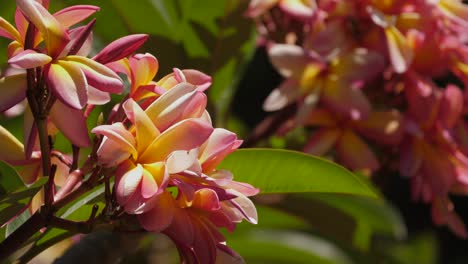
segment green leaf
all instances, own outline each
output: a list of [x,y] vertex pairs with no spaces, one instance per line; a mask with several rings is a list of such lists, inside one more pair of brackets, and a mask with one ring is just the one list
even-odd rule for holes
[[230,170],[233,174],[236,181],[247,182],[260,189],[262,193],[302,193],[306,192],[325,193],[335,193],[359,195],[377,198],[378,196],[366,182],[360,177],[350,172],[344,168],[327,160],[305,154],[300,152],[272,149],[242,149],[234,152],[227,157],[217,168]]
[[42,177],[31,186],[29,187],[24,186],[14,191],[7,194],[0,195],[0,225],[2,225],[20,213],[25,207],[29,202],[34,195],[38,192],[47,181],[49,177]]
[[[406,242],[387,246],[386,250],[395,261],[395,263],[404,264],[422,263],[429,264],[434,264],[438,263],[439,248],[436,237],[430,233],[425,233],[417,236]],[[460,263],[467,263],[462,261]]]
[[[285,198],[278,206],[281,209],[303,218],[308,222],[320,233],[355,246],[360,249],[367,250],[370,246],[373,235],[385,236],[400,240],[406,238],[406,228],[403,220],[396,210],[383,200],[373,199],[367,197],[338,194],[316,194],[307,194],[293,195]],[[303,209],[308,207],[308,211]]]
[[[59,212],[59,215],[63,218],[68,218],[75,213],[75,218],[77,214],[75,212],[78,210],[83,211],[83,209],[80,209],[85,205],[89,204],[91,202],[99,202],[104,201],[103,193],[104,193],[105,188],[103,185],[96,187],[81,198],[76,201]],[[88,210],[88,217],[91,210],[89,208],[85,208]],[[78,220],[76,219],[71,219],[74,220]],[[102,205],[101,208],[102,210]]]
[[24,185],[24,184],[16,171],[11,166],[6,163],[2,161],[0,161],[0,194],[5,194],[18,189],[25,186]]
[[317,199],[330,206],[334,207],[351,216],[357,221],[358,225],[354,237],[354,242],[361,248],[367,248],[368,245],[366,236],[374,234],[388,235],[399,240],[402,240],[407,236],[406,227],[402,218],[396,210],[389,204],[382,200],[369,199],[364,197],[340,195],[318,194],[309,195],[310,198]]
[[11,234],[19,227],[31,217],[29,210],[26,210],[22,213],[12,221],[6,225],[5,237],[7,237]]
[[[63,218],[74,221],[86,221],[89,217],[93,207],[95,204],[99,206],[100,210],[104,209],[103,195],[105,187],[102,185],[96,187],[82,196],[82,197],[70,205],[65,207],[57,212],[57,215]],[[49,229],[37,239],[33,246],[21,257],[21,260],[26,262],[33,258],[38,254],[55,244],[73,235],[73,232],[55,228]]]
[[334,245],[327,241],[318,237],[303,233],[270,229],[254,228],[248,233],[243,233],[239,235],[234,234],[228,238],[227,245],[231,247],[235,250],[244,258],[247,263],[267,263],[274,264],[278,263],[305,264],[315,263],[320,264],[331,264],[352,263],[348,256],[344,252]]

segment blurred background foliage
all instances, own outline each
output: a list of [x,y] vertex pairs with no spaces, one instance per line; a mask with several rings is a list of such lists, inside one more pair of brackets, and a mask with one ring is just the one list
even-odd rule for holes
[[[347,195],[315,194],[306,193],[290,195],[275,194],[261,195],[255,198],[259,214],[259,224],[255,226],[242,223],[233,234],[226,234],[230,246],[241,254],[248,263],[428,263],[467,263],[466,242],[457,239],[445,229],[434,228],[430,222],[430,213],[427,206],[410,204],[408,184],[397,175],[381,175],[376,179],[388,201]],[[160,66],[158,78],[172,71],[172,67],[198,69],[212,76],[214,81],[208,92],[209,108],[216,126],[225,127],[245,137],[266,115],[260,108],[265,96],[282,80],[272,68],[263,49],[256,47],[255,29],[252,21],[243,16],[249,0],[141,0],[137,1],[117,0],[51,0],[51,12],[75,4],[90,4],[100,6],[102,10],[94,16],[97,20],[94,35],[96,51],[114,39],[133,33],[150,33],[150,38],[141,51],[153,53],[158,58]],[[58,262],[71,263],[76,262],[101,263],[119,260],[125,263],[148,262],[177,263],[176,253],[169,241],[161,236],[98,233],[87,237],[67,251]],[[103,192],[96,190],[71,207],[63,209],[62,215],[70,215],[72,220],[87,217],[88,207],[79,207],[87,204]],[[42,250],[60,238],[69,236],[64,232],[52,229],[42,235],[38,248]],[[263,145],[278,148],[294,146],[294,141],[301,141],[301,131],[297,131],[292,139],[273,138]],[[18,137],[22,137],[22,118],[7,119],[2,117],[0,121]],[[24,191],[18,190],[17,197],[0,197],[3,205],[13,210],[24,203]],[[4,176],[12,173],[7,165],[0,164],[0,186],[20,185],[14,178]],[[14,0],[1,2],[0,15],[13,22]],[[57,246],[55,253],[62,254],[71,244],[70,239]],[[36,261],[48,263],[58,255],[42,255]],[[0,39],[0,47],[6,51],[7,40]],[[296,171],[286,172],[285,178],[296,177]],[[1,52],[0,62],[6,62],[6,52]],[[98,115],[91,117],[89,123],[95,125]],[[4,227],[1,232],[9,232]]]

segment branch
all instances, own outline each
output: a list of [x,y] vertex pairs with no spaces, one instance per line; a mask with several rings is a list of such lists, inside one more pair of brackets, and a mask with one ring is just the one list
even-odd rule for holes
[[249,147],[253,147],[260,141],[271,136],[282,126],[284,122],[290,119],[296,112],[297,106],[294,104],[292,104],[278,112],[268,116],[261,122],[257,125],[253,131],[245,141],[243,145],[245,148]]

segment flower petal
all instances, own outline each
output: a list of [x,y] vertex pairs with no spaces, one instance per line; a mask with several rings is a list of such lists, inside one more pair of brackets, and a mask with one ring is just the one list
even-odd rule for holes
[[138,215],[138,219],[141,225],[145,230],[153,232],[160,232],[167,228],[171,223],[173,219],[175,211],[175,203],[173,198],[169,192],[164,192],[153,199],[155,199],[155,206],[149,211],[145,213]]
[[360,120],[355,123],[355,127],[360,133],[369,138],[374,140],[379,143],[387,144],[392,145],[398,144],[402,139],[404,131],[403,124],[403,119],[400,113],[396,110],[389,111],[375,111],[371,113],[367,119]]
[[295,101],[301,95],[299,87],[299,83],[293,79],[287,79],[277,88],[271,92],[265,100],[263,104],[263,110],[268,112],[280,110],[281,109]]
[[196,191],[195,194],[194,198],[192,202],[192,206],[199,209],[206,211],[215,211],[220,209],[221,207],[220,202],[218,196],[216,192],[208,188],[203,188],[201,189]]
[[110,94],[106,92],[101,91],[91,86],[88,86],[88,104],[93,105],[103,105],[107,103],[111,100]]
[[39,30],[46,44],[47,51],[50,56],[55,57],[60,54],[63,49],[67,43],[69,39],[65,29],[47,10],[47,9],[38,2],[34,0],[16,0],[17,6],[28,20],[32,22]]
[[307,56],[303,48],[295,45],[283,44],[274,44],[268,51],[270,59],[272,63],[275,67],[283,76],[287,78],[291,77],[295,78],[299,78],[303,70],[306,66],[310,60]]
[[52,61],[51,57],[45,54],[36,52],[37,51],[31,50],[24,50],[8,60],[8,63],[15,67],[25,69],[29,69],[43,66],[47,64]]
[[160,133],[146,113],[141,108],[134,100],[131,98],[124,102],[123,107],[129,120],[133,123],[136,130],[136,134],[137,150],[141,155],[145,150],[151,143]]
[[130,55],[140,48],[148,38],[149,36],[145,34],[135,34],[133,35],[129,35],[118,39],[114,41],[108,45],[97,54],[93,59],[94,60],[100,63],[105,64],[112,62],[117,61]]
[[250,17],[255,17],[259,16],[263,14],[274,6],[278,3],[278,0],[251,0],[249,4],[248,11],[247,9],[246,15]]
[[[161,193],[167,186],[169,178],[168,166],[163,162],[156,162],[154,163],[148,164],[144,164],[143,167],[153,178],[154,179],[156,184],[157,184],[156,192],[147,197],[153,196],[152,195]],[[146,186],[142,186],[143,189]]]
[[305,20],[310,20],[313,16],[317,7],[315,1],[316,0],[310,0],[306,1],[302,0],[281,0],[279,6],[283,11],[292,16],[298,19]]
[[0,149],[0,160],[5,161],[21,161],[25,159],[25,153],[23,145],[20,141],[7,130],[2,126],[0,126],[0,141],[2,145]]
[[97,152],[99,159],[99,163],[106,167],[111,167],[116,165],[122,162],[127,159],[131,156],[135,157],[137,156],[137,152],[134,146],[135,144],[135,140],[130,132],[126,130],[122,123],[115,123],[111,125],[102,125],[94,128],[91,132],[97,134],[103,135],[107,138],[104,138],[102,143]]
[[141,193],[142,197],[146,199],[150,198],[155,195],[158,191],[158,186],[152,174],[151,174],[146,170],[144,168],[141,184]]
[[322,96],[321,98],[323,103],[334,111],[344,115],[354,120],[362,119],[367,117],[371,110],[371,106],[368,100],[364,94],[360,89],[356,89],[348,86],[349,84],[340,80],[330,77],[326,82],[324,87],[322,91]]
[[47,75],[47,81],[49,86],[58,98],[64,103],[76,109],[82,109],[87,103],[87,81],[82,71],[75,65],[66,61],[59,61],[56,63],[51,64],[48,70]]
[[26,98],[26,92],[27,86],[26,73],[19,74],[6,76],[0,79],[0,113],[12,107],[20,102]]
[[458,87],[454,85],[448,85],[444,91],[440,108],[439,120],[448,128],[451,128],[460,120],[463,109],[464,102],[463,95],[462,91]]
[[[345,130],[337,143],[337,154],[340,160],[348,167],[353,170],[362,170],[366,173],[372,172],[379,168],[379,163],[377,159],[372,151],[366,143],[353,132],[349,130]],[[360,155],[356,155],[357,152]]]
[[237,135],[236,134],[225,129],[216,128],[210,136],[207,141],[200,149],[201,153],[199,159],[202,164],[203,171],[208,172],[212,171],[225,157],[239,147],[242,141],[237,139]]
[[85,57],[81,56],[68,56],[62,60],[64,60],[75,63],[84,73],[89,84],[98,89],[102,91],[113,93],[121,93],[123,90],[123,84],[121,79],[117,74],[107,67],[95,61]]
[[137,54],[131,57],[129,60],[130,67],[132,71],[132,88],[137,88],[137,86],[149,84],[155,76],[159,68],[159,64],[157,59],[152,55],[147,53],[145,54]]
[[184,69],[180,71],[184,74],[187,83],[188,82],[189,83],[197,86],[197,90],[202,92],[209,88],[212,84],[212,80],[211,76],[204,74],[204,73],[197,70],[189,69]]
[[84,20],[93,14],[100,10],[100,8],[96,6],[88,5],[73,5],[75,6],[70,6],[63,9],[53,14],[55,18],[63,27],[68,28]]
[[176,174],[188,169],[194,165],[194,163],[198,162],[197,155],[198,157],[198,153],[197,149],[194,149],[190,151],[180,150],[178,150],[171,153],[166,162],[167,167],[170,174]]
[[119,204],[125,206],[130,198],[134,195],[142,180],[143,176],[143,167],[138,164],[136,166],[129,162],[125,162],[118,167],[116,174],[117,178],[116,195]]
[[7,21],[4,18],[0,17],[0,36],[13,40],[19,41],[20,42],[21,41],[21,37],[19,33],[15,28],[13,25],[12,25]]
[[336,128],[322,128],[314,133],[308,140],[305,146],[304,145],[303,151],[312,155],[318,155],[318,156],[326,154],[327,152],[331,150],[337,141],[341,134],[340,130]]
[[390,60],[393,66],[394,70],[398,73],[402,73],[406,72],[413,59],[414,55],[413,51],[405,37],[396,27],[393,26],[385,29],[385,33],[387,40],[388,49]]
[[194,117],[199,118],[204,112],[206,107],[207,99],[204,93],[196,91],[196,86],[186,83],[182,83],[177,85],[165,93],[150,105],[145,111],[160,131],[163,131],[173,124],[185,119]]
[[384,57],[378,53],[364,48],[357,48],[342,57],[337,65],[332,68],[333,72],[339,76],[343,81],[350,83],[350,86],[360,88],[361,85],[367,81],[371,80],[383,72],[385,66]]
[[[56,101],[50,112],[50,117],[54,124],[64,135],[68,139],[75,145],[79,147],[86,147],[90,146],[90,141],[89,137],[85,118],[82,111],[68,107],[67,105],[63,104],[59,101]],[[70,122],[71,119],[74,122]]]
[[254,204],[251,200],[241,193],[234,191],[233,193],[238,196],[237,197],[231,200],[231,203],[243,214],[245,219],[251,223],[253,224],[257,224],[258,222],[258,216],[255,205]]
[[140,157],[140,162],[145,163],[151,163],[155,161],[161,161],[166,159],[172,151],[180,150],[184,150],[188,151],[199,146],[208,139],[213,130],[211,126],[204,121],[199,119],[187,119],[174,125],[165,131],[157,138],[156,138]]
[[[59,56],[59,59],[69,55],[88,56],[92,49],[93,41],[93,34],[91,30],[94,25],[94,20],[87,25],[75,28],[69,31],[70,40]],[[73,54],[70,53],[73,51]],[[82,39],[86,37],[86,39]]]

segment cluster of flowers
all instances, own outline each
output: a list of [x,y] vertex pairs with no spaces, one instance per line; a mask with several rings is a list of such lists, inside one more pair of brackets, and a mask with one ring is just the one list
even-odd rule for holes
[[461,237],[468,237],[467,230],[455,212],[448,194],[466,195],[468,188],[468,157],[467,124],[464,120],[468,96],[464,88],[468,83],[468,48],[465,44],[468,39],[468,7],[459,0],[291,0],[251,0],[247,15],[255,19],[261,38],[261,43],[266,46],[272,63],[286,80],[268,96],[264,104],[265,111],[277,111],[292,103],[297,105],[297,115],[282,126],[282,133],[298,126],[310,128],[311,135],[304,148],[305,152],[320,155],[329,154],[350,169],[364,171],[369,175],[388,164],[387,170],[398,166],[401,175],[411,179],[413,199],[432,204],[432,217],[436,224],[447,225]]
[[[211,84],[211,77],[195,70],[177,70],[157,81],[153,81],[158,71],[158,60],[151,54],[134,54],[147,39],[147,35],[130,35],[114,41],[91,58],[93,19],[88,25],[72,27],[97,11],[98,7],[86,5],[68,7],[53,14],[49,13],[47,0],[17,0],[17,9],[15,15],[16,28],[0,16],[0,36],[13,40],[8,47],[8,67],[0,81],[0,112],[10,110],[30,96],[37,97],[28,103],[45,100],[41,105],[45,110],[33,105],[26,105],[24,115],[24,145],[5,129],[0,127],[0,140],[4,146],[0,150],[0,160],[16,166],[24,182],[31,185],[41,174],[41,152],[38,145],[37,113],[47,113],[48,131],[49,136],[61,132],[75,147],[87,147],[91,145],[86,120],[95,105],[102,105],[111,102],[110,93],[119,94],[125,90],[121,76],[128,78],[129,92],[124,101],[114,107],[105,124],[94,127],[91,131],[100,139],[96,154],[97,166],[116,170],[114,190],[118,203],[126,213],[135,215],[142,227],[148,231],[166,233],[177,245],[184,263],[210,263],[221,262],[227,258],[242,259],[237,254],[226,246],[225,239],[218,229],[223,227],[231,231],[244,219],[252,223],[257,223],[257,213],[254,205],[247,197],[257,194],[258,190],[245,183],[233,181],[233,176],[229,171],[216,169],[217,165],[243,142],[233,133],[222,128],[213,128],[209,115],[206,110],[207,98],[204,92]],[[57,165],[55,184],[59,186],[65,182],[69,174],[71,158],[53,148],[51,156],[52,164]]]

